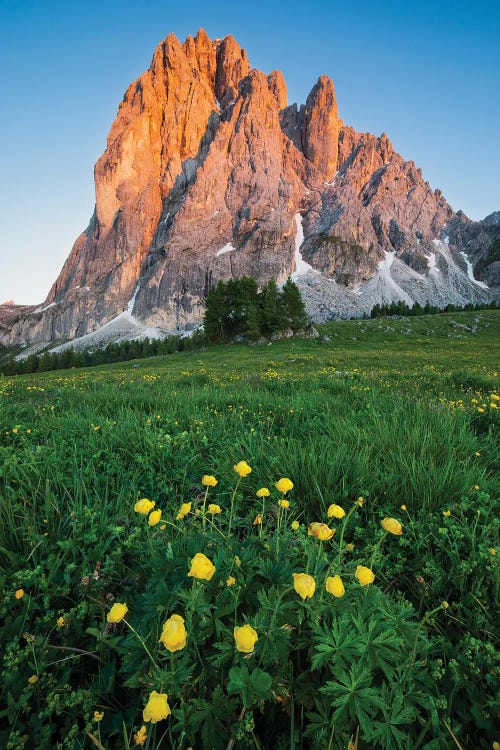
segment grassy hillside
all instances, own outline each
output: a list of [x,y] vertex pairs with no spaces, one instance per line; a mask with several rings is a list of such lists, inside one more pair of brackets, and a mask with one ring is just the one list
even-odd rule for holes
[[[132,623],[156,655],[161,617],[189,604],[176,589],[180,570],[172,569],[173,585],[155,600],[150,581],[165,578],[165,559],[185,560],[224,535],[228,555],[249,543],[247,587],[257,574],[253,560],[269,554],[273,559],[262,565],[278,590],[296,563],[325,576],[335,558],[341,561],[347,594],[333,607],[370,607],[368,598],[360,600],[354,573],[357,565],[372,566],[376,576],[370,597],[381,596],[390,608],[411,604],[409,621],[417,626],[408,644],[393,644],[395,658],[408,661],[406,677],[388,676],[374,666],[365,687],[402,696],[409,710],[394,719],[376,700],[365,716],[353,698],[342,713],[332,713],[337,698],[311,700],[318,687],[313,681],[306,692],[269,660],[262,636],[258,664],[273,679],[272,688],[247,707],[242,689],[228,703],[223,675],[233,664],[233,651],[214,662],[222,693],[184,692],[192,679],[208,686],[212,678],[206,664],[194,679],[187,664],[160,677],[172,700],[172,721],[148,726],[147,747],[345,747],[360,726],[359,747],[490,748],[495,736],[495,608],[498,603],[498,445],[500,312],[483,311],[412,318],[341,322],[320,326],[320,339],[279,341],[268,345],[233,345],[95,368],[0,379],[0,612],[2,641],[6,644],[0,703],[0,746],[8,748],[36,747],[89,748],[100,742],[107,749],[123,747],[123,723],[132,748],[147,695],[159,678],[125,626],[105,624],[112,599],[128,602]],[[225,627],[232,633],[232,616],[252,618],[271,639],[265,605],[244,598],[220,615],[225,586],[213,583],[201,617],[222,620],[219,628],[192,645],[204,665],[204,646],[224,642]],[[344,531],[337,520],[337,534],[324,544],[306,533],[311,521],[330,523],[325,512],[332,502],[351,509],[361,495],[364,499]],[[203,509],[202,475],[215,475],[219,484],[209,494],[224,510],[218,528],[213,519],[203,530],[194,511]],[[150,527],[132,511],[136,500],[145,497],[155,500],[167,528]],[[289,510],[278,510],[274,483],[282,476],[294,481]],[[395,516],[403,525],[403,535],[379,542],[380,519]],[[297,641],[293,651],[304,674],[316,663],[311,644]],[[220,746],[198,716],[202,699],[205,713],[220,716]],[[311,643],[320,636],[314,629],[333,614],[313,612],[313,598],[302,605],[311,619]],[[254,492],[263,485],[272,489],[260,529],[252,523],[262,507]],[[236,487],[233,466],[244,458],[253,469]],[[419,666],[412,690],[432,697],[420,701],[409,696],[409,673]],[[175,515],[183,502],[193,502],[190,517],[178,522]],[[234,503],[235,529],[228,535],[227,514]],[[285,611],[283,624],[299,616]],[[293,519],[301,523],[298,532],[289,530]],[[320,678],[323,661],[310,673]],[[387,606],[373,600],[374,613]],[[97,723],[93,711],[105,713]]]

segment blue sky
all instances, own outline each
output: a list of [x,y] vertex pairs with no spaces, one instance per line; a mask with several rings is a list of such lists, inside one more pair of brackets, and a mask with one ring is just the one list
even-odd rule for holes
[[319,75],[328,74],[335,82],[340,117],[360,131],[385,132],[405,159],[413,159],[434,188],[441,188],[451,205],[477,220],[500,208],[500,95],[500,3],[427,0],[415,3],[348,0],[233,3],[221,2],[117,1],[0,0],[0,69],[2,73],[0,132],[0,302],[12,298],[19,303],[42,302],[78,235],[87,225],[94,207],[93,165],[105,147],[106,137],[126,87],[148,67],[156,44],[172,31],[182,40],[202,26],[212,39],[231,33],[247,51],[252,65],[266,72],[280,68],[287,82],[289,101],[303,102]]

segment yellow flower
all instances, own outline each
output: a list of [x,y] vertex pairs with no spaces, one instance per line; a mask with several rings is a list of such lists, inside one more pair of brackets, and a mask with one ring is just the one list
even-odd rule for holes
[[288,500],[286,499],[281,499],[279,500],[278,501],[278,505],[283,508],[286,509],[288,509],[290,504]]
[[342,597],[345,593],[345,588],[342,581],[341,577],[338,575],[331,577],[327,577],[325,584],[325,588],[327,592],[338,598]]
[[407,506],[404,504],[402,505],[401,506],[401,510],[405,511],[407,510]]
[[248,653],[253,653],[258,636],[257,632],[248,623],[240,627],[234,627],[234,637],[236,644],[236,649],[240,652],[250,654]]
[[214,574],[216,569],[212,562],[202,553],[196,553],[191,562],[191,568],[187,576],[210,581]]
[[293,573],[293,583],[295,591],[300,595],[303,600],[312,597],[315,591],[316,586],[315,581],[313,577],[305,573]]
[[142,725],[140,729],[134,736],[134,741],[137,747],[138,746],[143,746],[145,743],[147,736],[146,726]]
[[362,565],[358,565],[355,572],[355,577],[358,579],[359,583],[363,586],[373,583],[375,576],[371,569]]
[[476,451],[474,455],[477,457],[479,457],[481,455],[479,451]]
[[128,611],[128,607],[125,603],[121,603],[115,602],[107,615],[107,623],[119,623],[125,616]]
[[23,589],[21,588],[15,591],[15,597],[18,601],[19,600],[23,598],[25,593]]
[[163,531],[167,528],[166,524],[164,523],[163,522],[160,526],[160,530]]
[[236,583],[236,578],[232,576],[230,576],[226,581],[226,586],[230,587]]
[[493,750],[500,750],[500,742],[494,741],[492,746],[493,748]]
[[497,401],[499,401],[500,399],[500,395],[499,395],[495,393],[491,395],[491,399]]
[[146,515],[150,512],[155,505],[155,502],[150,500],[146,498],[143,498],[136,502],[134,506],[134,511],[141,514]]
[[449,603],[447,601],[443,601],[441,602],[441,606],[444,610],[445,609],[449,608]]
[[275,485],[276,489],[283,494],[287,494],[291,490],[294,488],[294,484],[290,479],[286,478],[281,478]]
[[489,551],[490,555],[495,556],[497,554],[496,549],[496,548],[491,547],[493,548],[489,548]]
[[251,473],[252,469],[251,468],[246,461],[242,460],[233,467],[235,472],[242,478],[246,476]]
[[392,534],[397,535],[402,535],[403,531],[401,523],[395,519],[391,517],[385,517],[381,522],[382,528],[386,531]]
[[94,721],[99,722],[104,718],[104,712],[94,711],[94,713],[93,717]]
[[189,502],[187,503],[183,503],[180,508],[176,517],[176,520],[181,520],[187,515],[190,513],[192,504],[193,503]]
[[365,501],[363,497],[361,495],[360,498],[359,496],[355,502],[355,504],[359,506],[360,507],[362,507]]
[[163,693],[159,693],[156,691],[152,691],[150,695],[147,703],[143,711],[143,720],[146,722],[150,722],[154,724],[170,716],[171,710],[168,704],[168,695]]
[[158,509],[156,510],[151,512],[148,518],[148,522],[149,526],[153,526],[159,523],[159,522],[161,518],[162,511]]
[[260,498],[266,497],[270,496],[270,492],[268,488],[267,487],[263,487],[256,491],[256,496]]
[[291,529],[295,531],[299,529],[300,525],[299,521],[296,520],[291,523]]
[[346,545],[346,549],[350,551],[354,550],[355,546],[353,543],[349,543]]
[[258,514],[255,518],[253,522],[253,525],[258,525],[262,524],[262,515],[260,514]]
[[478,486],[477,484],[473,486],[474,491],[475,490],[479,490],[480,489],[479,484]]
[[181,650],[186,646],[187,636],[186,630],[184,624],[184,620],[180,615],[174,614],[163,624],[162,631],[159,642],[162,642],[166,649],[172,653]]
[[341,519],[345,516],[345,512],[342,507],[336,504],[331,504],[328,509],[327,514],[329,518],[333,517],[337,519]]
[[28,678],[28,683],[31,685],[35,685],[38,680],[39,679],[37,675],[33,675]]
[[323,523],[314,522],[309,524],[308,531],[308,536],[313,536],[317,538],[321,541],[330,540],[336,532],[336,529],[332,529]]
[[64,617],[60,616],[57,620],[57,625],[58,627],[62,627],[65,625],[65,621]]
[[451,516],[451,511],[449,510],[443,512],[443,516],[447,517]]
[[241,567],[241,561],[239,557],[239,556],[236,555],[234,558],[234,563],[238,569],[239,568]]
[[214,476],[210,475],[204,475],[201,481],[202,485],[209,487],[215,487],[218,483],[218,481]]
[[212,514],[219,514],[222,512],[220,506],[216,504],[209,504],[208,507],[208,512]]

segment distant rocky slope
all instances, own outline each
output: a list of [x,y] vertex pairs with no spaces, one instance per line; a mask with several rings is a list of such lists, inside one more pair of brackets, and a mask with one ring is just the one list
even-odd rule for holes
[[172,33],[157,46],[150,68],[128,87],[108,137],[107,148],[95,166],[96,207],[87,229],[79,237],[44,303],[31,307],[0,306],[0,344],[44,343],[82,337],[119,318],[120,330],[130,324],[131,336],[192,328],[202,321],[205,298],[212,284],[231,276],[252,275],[262,284],[272,276],[280,282],[294,273],[315,321],[364,314],[374,303],[401,300],[436,304],[482,302],[493,299],[500,289],[498,213],[478,224],[453,211],[439,190],[432,190],[415,164],[396,153],[387,137],[355,132],[338,117],[334,85],[326,75],[319,78],[303,106],[287,105],[286,85],[280,71],[265,74],[251,68],[246,53],[231,36],[211,41],[201,29],[194,39],[190,35],[182,45]]

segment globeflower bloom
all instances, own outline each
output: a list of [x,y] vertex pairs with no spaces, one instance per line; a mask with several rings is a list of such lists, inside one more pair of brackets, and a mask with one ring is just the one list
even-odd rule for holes
[[136,502],[134,506],[134,511],[140,514],[147,515],[152,509],[155,505],[155,502],[150,500],[146,498],[143,498]]
[[291,523],[291,529],[295,531],[299,529],[300,525],[299,521],[295,520]]
[[158,510],[153,511],[149,514],[148,521],[149,526],[153,526],[159,523],[159,522],[161,518],[162,511],[158,509]]
[[287,493],[294,488],[293,482],[288,478],[281,478],[275,485],[276,489],[283,494]]
[[263,487],[256,491],[256,496],[260,498],[268,497],[270,496],[270,492],[268,488],[267,487]]
[[360,585],[364,586],[373,583],[375,576],[373,572],[370,568],[360,565],[358,565],[355,572],[355,577],[359,580]]
[[214,476],[210,475],[204,475],[202,478],[201,482],[203,486],[210,487],[215,487],[218,483],[218,481]]
[[260,514],[258,514],[255,518],[253,522],[253,526],[262,524],[262,515]]
[[234,576],[230,576],[226,581],[226,586],[229,587],[235,584],[236,583],[236,579]]
[[192,505],[191,501],[187,503],[183,503],[180,508],[177,514],[176,519],[177,520],[182,520],[185,516],[189,514],[191,510]]
[[37,675],[33,675],[28,678],[28,683],[31,685],[35,685],[38,680],[39,679]]
[[293,585],[296,592],[300,595],[303,600],[312,597],[315,591],[316,585],[313,577],[305,573],[293,573]]
[[143,711],[143,720],[146,722],[150,722],[154,724],[170,716],[171,710],[168,704],[168,695],[153,690],[150,695],[147,703]]
[[278,505],[283,508],[286,509],[288,509],[290,505],[290,503],[287,499],[281,498],[283,499],[278,500]]
[[136,746],[142,746],[144,745],[147,738],[147,734],[146,727],[145,725],[142,725],[140,729],[134,736],[134,741]]
[[257,631],[248,624],[242,625],[244,626],[234,628],[234,637],[236,644],[236,649],[240,652],[249,654],[253,653],[258,636]]
[[23,589],[21,588],[15,591],[15,597],[18,601],[19,600],[23,598],[25,593]]
[[222,511],[219,505],[217,504],[209,504],[208,507],[208,512],[211,514],[220,514]]
[[331,539],[336,532],[336,529],[332,529],[325,524],[317,522],[312,522],[314,523],[309,524],[308,531],[308,536],[313,536],[317,538],[321,541],[325,541]]
[[191,562],[191,567],[187,577],[192,577],[205,580],[210,581],[214,574],[216,569],[212,562],[202,553],[196,553]]
[[242,460],[233,467],[235,472],[242,478],[246,476],[251,473],[252,469],[245,460]]
[[346,515],[344,509],[340,506],[336,504],[331,504],[328,509],[327,514],[330,519],[332,517],[338,519],[342,519]]
[[342,581],[341,577],[338,575],[331,577],[327,577],[325,584],[325,588],[327,592],[338,598],[342,597],[345,593],[345,588]]
[[401,523],[395,519],[391,517],[386,517],[381,521],[381,525],[384,530],[392,534],[397,535],[402,535],[403,531]]
[[187,633],[184,624],[184,618],[179,615],[174,614],[163,624],[162,631],[159,642],[162,642],[166,649],[172,653],[181,650],[186,646],[187,638]]
[[118,623],[122,621],[128,611],[128,606],[124,603],[115,602],[107,614],[107,623]]

